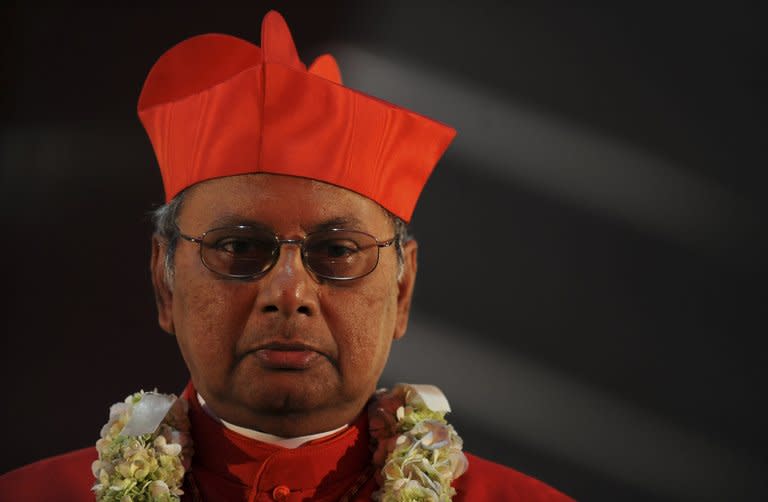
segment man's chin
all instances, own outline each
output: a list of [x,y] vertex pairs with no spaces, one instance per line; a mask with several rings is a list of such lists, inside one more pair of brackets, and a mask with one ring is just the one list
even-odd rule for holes
[[333,385],[333,378],[321,371],[297,370],[273,370],[261,372],[260,376],[249,385],[241,385],[232,387],[240,390],[241,403],[257,414],[266,415],[307,415],[325,410],[341,400],[340,390]]

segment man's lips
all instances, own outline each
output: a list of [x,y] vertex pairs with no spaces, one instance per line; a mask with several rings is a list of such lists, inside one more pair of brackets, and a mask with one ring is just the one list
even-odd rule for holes
[[292,344],[272,343],[256,348],[252,353],[256,358],[260,365],[268,369],[297,370],[307,369],[320,361],[324,354],[311,347],[301,344]]

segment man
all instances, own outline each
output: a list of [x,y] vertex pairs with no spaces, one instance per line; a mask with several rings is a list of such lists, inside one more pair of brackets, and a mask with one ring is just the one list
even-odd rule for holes
[[102,500],[131,500],[129,488],[160,500],[171,500],[170,478],[152,477],[162,468],[181,473],[185,500],[449,500],[570,500],[558,492],[511,469],[468,455],[462,456],[460,440],[442,418],[447,406],[438,390],[426,387],[404,387],[372,400],[392,342],[405,335],[417,266],[417,243],[407,238],[405,228],[426,179],[456,133],[449,127],[344,87],[334,60],[324,55],[307,69],[299,59],[285,21],[273,11],[263,21],[261,47],[225,35],[204,35],[186,40],[163,55],[150,72],[139,100],[139,115],[151,139],[161,170],[168,203],[156,212],[151,268],[161,328],[175,335],[192,380],[182,396],[188,404],[193,454],[181,436],[153,437],[152,444],[125,447],[116,463],[150,449],[159,461],[145,458],[117,467],[107,458],[114,444],[141,435],[127,433],[145,397],[114,407],[97,450],[90,448],[33,464],[0,478],[0,495],[6,500],[93,500],[92,485]]

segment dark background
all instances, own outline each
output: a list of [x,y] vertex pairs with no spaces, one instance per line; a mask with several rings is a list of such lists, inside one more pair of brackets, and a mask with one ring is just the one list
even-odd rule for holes
[[336,53],[347,84],[452,124],[460,133],[427,185],[415,213],[413,229],[420,242],[420,266],[411,331],[395,349],[382,383],[404,380],[437,384],[455,406],[451,419],[465,439],[466,448],[544,480],[580,500],[615,501],[764,500],[766,496],[765,325],[764,219],[765,197],[764,23],[756,5],[729,3],[710,7],[699,3],[575,8],[556,2],[520,8],[502,4],[351,2],[327,2],[321,7],[253,3],[253,7],[79,8],[2,8],[2,122],[0,130],[3,283],[1,360],[0,471],[93,443],[112,403],[140,388],[179,393],[188,378],[173,339],[157,327],[148,272],[150,226],[146,213],[163,201],[161,182],[149,143],[135,115],[136,102],[146,73],[160,54],[189,35],[223,31],[258,43],[261,16],[272,6],[284,13],[305,64],[326,50]]

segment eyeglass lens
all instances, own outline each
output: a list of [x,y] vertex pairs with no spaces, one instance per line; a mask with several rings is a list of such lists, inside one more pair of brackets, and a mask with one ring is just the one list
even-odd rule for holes
[[[235,277],[255,277],[265,273],[278,261],[280,244],[275,235],[265,230],[235,227],[211,230],[205,234],[202,242],[201,251],[204,264],[213,271],[226,276]],[[371,272],[377,266],[379,249],[375,238],[363,232],[339,230],[332,230],[308,234],[302,244],[303,260],[308,269],[320,277],[335,279],[348,279],[361,277]]]

